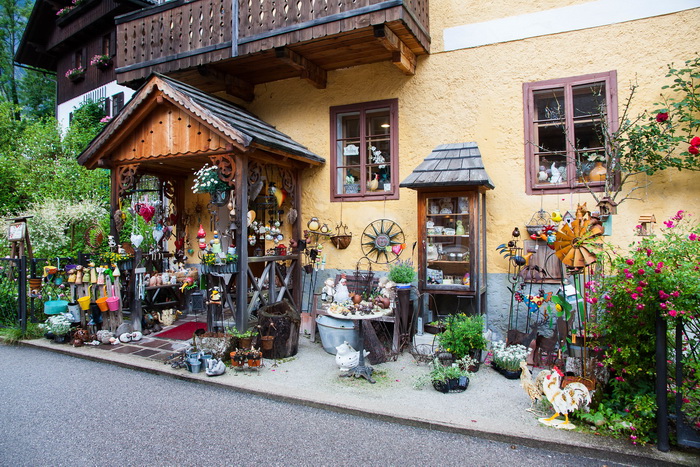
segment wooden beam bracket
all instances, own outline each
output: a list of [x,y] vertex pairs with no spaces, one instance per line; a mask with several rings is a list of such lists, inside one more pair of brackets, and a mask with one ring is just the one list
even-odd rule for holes
[[277,47],[275,50],[275,55],[278,60],[289,65],[295,69],[301,72],[300,77],[306,80],[315,87],[319,89],[325,89],[327,82],[327,72],[313,62],[286,47]]
[[230,74],[222,72],[209,66],[204,65],[200,65],[197,69],[200,75],[206,78],[221,82],[226,93],[232,96],[237,97],[247,102],[252,102],[254,98],[254,85],[240,78]]
[[138,172],[139,164],[130,164],[126,165],[117,166],[117,184],[119,193],[119,197],[124,197],[127,193],[135,188],[139,178]]
[[415,54],[411,50],[395,33],[384,24],[374,25],[374,36],[388,51],[392,52],[392,63],[396,66],[406,75],[411,76],[415,75],[416,66],[417,62]]

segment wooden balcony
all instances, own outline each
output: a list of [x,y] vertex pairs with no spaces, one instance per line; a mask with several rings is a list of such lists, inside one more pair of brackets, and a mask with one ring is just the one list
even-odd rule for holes
[[117,18],[117,78],[120,83],[138,85],[153,72],[163,73],[212,93],[223,92],[251,101],[255,84],[296,77],[305,79],[318,88],[325,88],[327,71],[381,61],[391,61],[405,74],[415,74],[416,56],[429,53],[428,0],[225,0],[177,0]]

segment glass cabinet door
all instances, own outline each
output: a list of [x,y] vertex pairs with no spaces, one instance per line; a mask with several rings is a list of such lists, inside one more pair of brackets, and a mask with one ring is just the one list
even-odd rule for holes
[[425,250],[424,275],[426,288],[453,289],[472,289],[471,249],[472,245],[470,235],[471,228],[470,221],[471,199],[470,195],[458,196],[442,196],[437,194],[425,196]]

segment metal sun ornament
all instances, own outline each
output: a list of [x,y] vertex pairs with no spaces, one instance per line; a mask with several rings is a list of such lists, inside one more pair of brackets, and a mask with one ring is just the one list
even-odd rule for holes
[[364,255],[371,261],[377,263],[389,263],[397,260],[405,247],[405,237],[402,229],[397,223],[389,219],[379,219],[370,223],[363,232],[361,238],[361,248]]

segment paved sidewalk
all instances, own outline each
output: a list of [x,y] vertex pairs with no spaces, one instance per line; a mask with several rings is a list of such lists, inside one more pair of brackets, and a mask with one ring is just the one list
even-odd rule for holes
[[653,447],[634,446],[625,441],[570,430],[559,430],[539,424],[536,416],[526,410],[530,405],[530,400],[520,386],[519,380],[508,380],[490,368],[482,365],[464,393],[442,394],[429,387],[417,390],[412,386],[418,377],[427,372],[426,366],[417,364],[409,353],[405,352],[396,360],[375,366],[376,385],[362,379],[341,378],[333,356],[325,352],[320,343],[313,343],[307,338],[301,337],[298,355],[282,362],[265,359],[265,366],[259,370],[236,371],[229,369],[222,376],[208,377],[204,372],[193,374],[184,369],[174,369],[163,361],[185,343],[178,341],[147,336],[139,342],[112,346],[85,346],[77,348],[43,339],[24,341],[26,345],[98,361],[102,361],[134,369],[252,393],[271,398],[410,425],[459,433],[499,441],[577,454],[633,465],[658,465],[663,464],[700,465],[700,453],[673,451],[664,454]]

